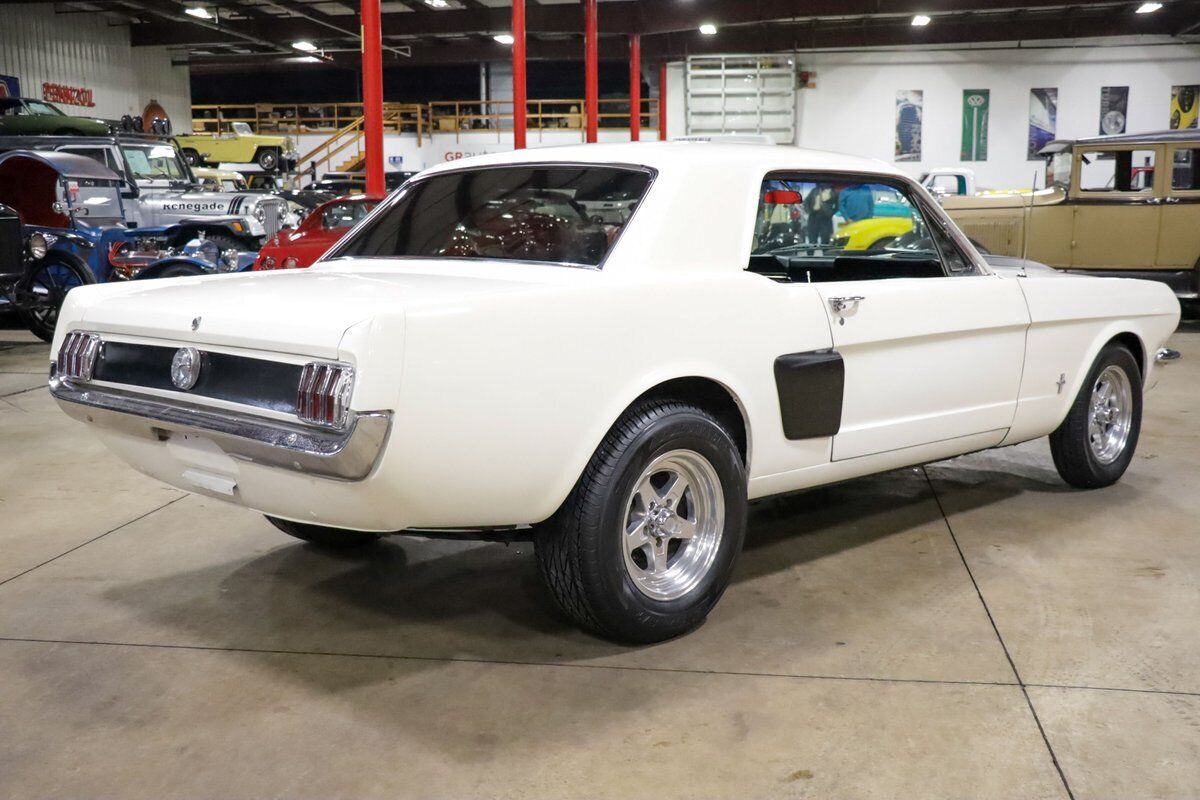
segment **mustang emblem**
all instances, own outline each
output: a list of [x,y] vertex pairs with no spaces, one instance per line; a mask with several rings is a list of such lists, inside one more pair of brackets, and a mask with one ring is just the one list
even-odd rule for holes
[[191,325],[191,331],[197,331],[201,323],[201,317],[197,316],[192,320]]
[[199,351],[191,346],[178,349],[172,360],[171,369],[171,380],[175,387],[181,390],[186,391],[194,387],[198,380],[201,367],[201,357]]

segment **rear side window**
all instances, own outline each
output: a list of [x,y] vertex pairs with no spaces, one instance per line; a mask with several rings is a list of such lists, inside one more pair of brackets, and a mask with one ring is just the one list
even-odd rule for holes
[[[387,209],[338,248],[331,256],[398,257],[539,261],[593,267],[599,267],[649,187],[652,173],[642,169],[600,166],[533,166],[488,168],[450,172],[411,182]],[[627,213],[613,213],[612,203],[621,204]]]
[[1174,151],[1172,162],[1172,190],[1179,191],[1189,191],[1200,190],[1200,148],[1179,148]]
[[975,274],[975,267],[963,256],[938,219],[931,221],[903,184],[876,179],[865,182],[833,176],[769,176],[762,184],[748,269],[782,281],[818,282]]

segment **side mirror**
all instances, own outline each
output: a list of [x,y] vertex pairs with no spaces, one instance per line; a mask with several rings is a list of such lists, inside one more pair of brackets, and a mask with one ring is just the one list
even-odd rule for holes
[[139,196],[140,190],[136,183],[128,179],[123,179],[124,188],[120,192],[122,198],[135,198]]
[[947,195],[947,190],[941,186],[930,186],[929,190],[931,194],[940,205],[944,204],[944,201]]

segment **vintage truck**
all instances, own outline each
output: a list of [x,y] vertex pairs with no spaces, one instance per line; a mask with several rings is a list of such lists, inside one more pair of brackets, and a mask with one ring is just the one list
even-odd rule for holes
[[288,212],[286,201],[276,195],[247,192],[204,192],[171,139],[147,134],[118,134],[106,136],[71,137],[63,136],[0,137],[0,153],[18,149],[51,150],[87,156],[104,164],[122,177],[125,223],[138,226],[171,226],[178,240],[168,243],[174,247],[181,246],[202,233],[222,249],[257,251],[265,239],[275,234],[284,226]]
[[265,171],[272,172],[281,168],[289,169],[295,165],[298,153],[291,138],[283,136],[255,134],[246,122],[233,122],[227,130],[216,133],[201,133],[177,136],[177,140],[184,156],[190,166],[203,166],[224,163],[255,164]]
[[1187,130],[1051,141],[1041,152],[1046,159],[1046,187],[1033,193],[945,195],[942,199],[945,210],[967,236],[993,253],[1026,257],[1056,268],[1100,275],[1146,278],[1168,283],[1181,299],[1197,299],[1200,286],[1200,130]]

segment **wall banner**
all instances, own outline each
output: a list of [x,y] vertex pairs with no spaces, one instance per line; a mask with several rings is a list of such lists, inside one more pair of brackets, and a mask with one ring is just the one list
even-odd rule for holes
[[1099,135],[1112,135],[1125,133],[1129,90],[1129,86],[1111,86],[1102,88],[1101,93],[1099,131]]
[[1200,92],[1200,85],[1177,85],[1172,87],[1170,107],[1169,126],[1172,130],[1191,128],[1198,128],[1198,110],[1197,97]]
[[922,150],[923,90],[902,90],[897,92],[895,103],[895,161],[921,161]]
[[990,100],[990,90],[984,89],[963,90],[962,119],[962,143],[960,159],[964,161],[987,161],[988,119]]
[[1035,88],[1030,90],[1027,152],[1027,160],[1040,160],[1039,151],[1056,136],[1057,109],[1057,88]]

